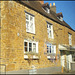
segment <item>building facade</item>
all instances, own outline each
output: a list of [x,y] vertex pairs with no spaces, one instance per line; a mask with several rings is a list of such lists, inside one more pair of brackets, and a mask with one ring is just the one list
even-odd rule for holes
[[71,66],[72,65],[65,60],[70,60],[70,62],[75,61],[75,58],[73,57],[75,52],[75,31],[63,20],[63,16],[62,13],[56,13],[56,7],[54,3],[53,6],[49,5],[48,3],[44,4],[44,2],[38,1],[2,1],[0,2],[1,6],[0,12],[1,14],[1,23],[0,27],[1,35],[0,33],[1,39],[0,37],[1,48],[0,50],[1,54],[0,61],[2,65],[1,68],[2,71],[16,71],[24,69],[25,70],[29,70],[34,68],[35,67],[36,69],[52,67],[62,67],[60,66],[66,67],[66,64],[70,64],[70,67],[68,66],[67,66],[69,70],[70,68]]

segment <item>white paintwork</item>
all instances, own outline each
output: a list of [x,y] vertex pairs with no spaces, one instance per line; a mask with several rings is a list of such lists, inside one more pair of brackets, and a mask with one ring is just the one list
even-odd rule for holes
[[38,59],[38,56],[33,55],[33,59]]
[[[33,55],[33,59],[38,59],[38,56]],[[28,59],[28,55],[24,55],[24,58],[27,59]]]
[[28,56],[26,55],[23,56],[25,57],[23,58],[28,59]]
[[71,54],[66,56],[67,67],[70,71],[71,69],[71,65],[72,59],[72,55]]
[[47,56],[48,59],[50,59],[50,56]]
[[68,36],[69,34],[69,45],[72,45],[72,36],[69,32]]
[[[34,41],[31,41],[25,40],[23,41],[28,43],[27,49],[28,47],[28,51],[26,52],[29,52],[29,43],[32,43],[32,53],[33,51],[33,43],[37,44],[36,45],[36,53],[38,53],[38,42]],[[26,53],[25,50],[25,45],[24,48],[24,53]]]
[[59,44],[58,48],[59,46],[59,49],[63,50],[67,50],[67,48]]
[[61,66],[65,67],[65,59],[63,54],[61,57]]
[[[54,39],[53,30],[53,25],[49,23],[47,23],[47,26],[48,38]],[[51,33],[50,34],[50,32],[51,32]],[[51,36],[50,37],[50,35],[51,35]]]
[[56,45],[53,45],[54,50],[53,48],[54,52],[52,52],[56,54]]
[[[26,19],[26,32],[32,33],[35,34],[35,20],[34,19],[36,18],[31,15],[27,13],[24,14],[27,15],[29,19]],[[31,22],[30,17],[34,18],[33,19]],[[27,27],[27,21],[29,23]],[[32,28],[30,27],[32,26]],[[31,24],[32,22],[32,25]]]

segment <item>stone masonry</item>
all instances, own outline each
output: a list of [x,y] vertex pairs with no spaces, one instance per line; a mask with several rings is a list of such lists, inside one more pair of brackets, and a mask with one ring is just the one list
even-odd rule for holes
[[[56,45],[56,55],[59,54],[60,54],[60,52],[58,48],[59,43],[60,44],[64,44],[69,45],[68,33],[69,31],[72,35],[72,45],[75,45],[75,32],[72,30],[53,21],[45,17],[39,13],[19,3],[15,1],[1,1],[1,23],[0,28],[1,32],[0,36],[2,37],[0,37],[1,43],[1,54],[0,61],[1,59],[1,64],[5,64],[6,66],[6,71],[15,71],[23,69],[31,69],[31,66],[34,65],[37,69],[42,68],[50,67],[55,66],[59,67],[61,66],[60,63],[60,59],[55,60],[55,62],[54,63],[50,61],[47,59],[47,55],[44,54],[45,45],[44,47],[45,40],[46,41],[50,41],[48,42],[55,43]],[[38,63],[38,60],[32,60],[30,65],[28,62],[28,60],[25,60],[24,57],[24,39],[36,40],[37,42],[38,40],[38,45],[39,53],[41,57]],[[34,15],[35,15],[35,34],[27,33],[26,30],[26,18],[24,10],[25,11],[26,11]],[[47,22],[45,21],[51,22],[49,23],[53,24],[53,27],[54,39],[50,39],[48,38],[47,29]],[[17,36],[17,34],[18,33],[21,35]],[[59,30],[59,28],[61,29],[63,30]],[[34,35],[34,39],[33,38]]]

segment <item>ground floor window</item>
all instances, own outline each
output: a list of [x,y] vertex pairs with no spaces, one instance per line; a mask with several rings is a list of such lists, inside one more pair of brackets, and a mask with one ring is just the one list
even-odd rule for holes
[[47,53],[50,53],[48,54],[52,53],[56,53],[56,45],[48,44],[47,45]]
[[39,53],[38,52],[38,42],[32,41],[24,40],[24,53],[29,52]]

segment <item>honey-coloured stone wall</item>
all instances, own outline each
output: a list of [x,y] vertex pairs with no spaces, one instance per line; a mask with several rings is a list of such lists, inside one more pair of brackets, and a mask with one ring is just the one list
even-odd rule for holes
[[[60,44],[64,44],[69,45],[68,37],[68,33],[69,31],[72,35],[72,45],[75,45],[75,32],[66,27],[59,24],[49,19],[35,11],[15,1],[1,1],[1,64],[5,64],[6,66],[6,71],[10,71],[24,69],[31,69],[32,65],[33,65],[37,68],[51,67],[54,66],[62,66],[60,65],[60,61],[58,58],[55,62],[54,60],[54,63],[47,59],[47,55],[44,54],[45,46],[45,42],[48,41],[52,43],[56,44],[56,54],[60,54],[60,52],[58,48],[59,43]],[[25,60],[24,58],[24,39],[34,40],[37,41],[38,43],[38,51],[41,57],[38,62],[38,60],[31,60],[31,62],[29,65],[28,60]],[[26,30],[26,18],[24,10],[25,11],[26,11],[34,15],[35,15],[35,34],[27,33]],[[53,27],[54,39],[50,39],[48,38],[47,29],[47,25],[46,21],[51,22],[49,23],[53,24]],[[63,30],[59,30],[60,27]],[[19,32],[19,36],[17,35]],[[34,35],[34,39],[33,38]]]

